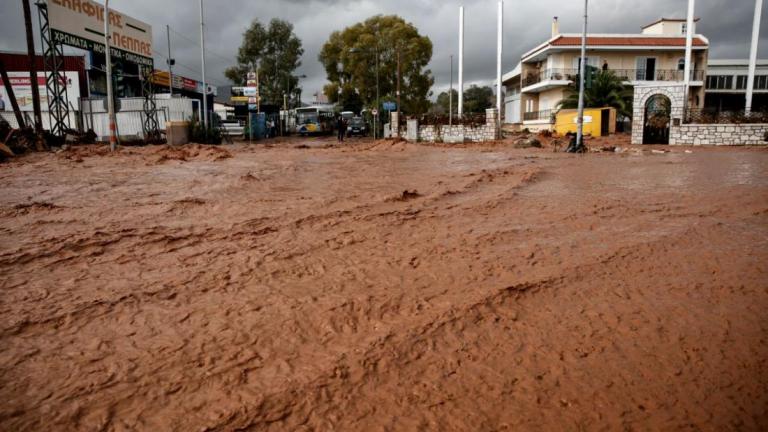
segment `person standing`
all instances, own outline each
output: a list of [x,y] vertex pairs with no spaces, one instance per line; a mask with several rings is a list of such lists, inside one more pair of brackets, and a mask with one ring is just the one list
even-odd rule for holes
[[346,123],[343,118],[342,116],[339,116],[337,120],[337,141],[343,143],[345,134],[346,134]]
[[5,111],[5,102],[1,94],[0,96],[0,111]]

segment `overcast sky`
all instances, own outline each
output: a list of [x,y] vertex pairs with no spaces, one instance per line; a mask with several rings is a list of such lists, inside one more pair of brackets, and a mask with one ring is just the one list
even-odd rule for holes
[[[244,31],[254,18],[266,23],[275,17],[292,22],[305,50],[299,74],[308,75],[302,82],[304,100],[308,99],[325,84],[325,74],[317,58],[319,50],[332,31],[342,29],[376,14],[398,14],[414,25],[433,41],[434,49],[430,67],[435,76],[435,93],[447,88],[450,76],[449,56],[458,52],[458,6],[465,5],[465,83],[490,84],[495,77],[496,23],[497,0],[468,0],[463,2],[440,0],[205,0],[207,78],[214,85],[229,85],[222,71],[233,63]],[[199,27],[199,0],[111,0],[111,7],[153,25],[156,68],[164,68],[167,49],[165,27],[170,24],[173,54],[177,61],[176,73],[200,80]],[[549,38],[552,16],[559,15],[561,32],[580,32],[583,2],[579,0],[505,0],[504,73],[514,67],[523,53]],[[710,58],[748,58],[755,0],[697,0],[696,16],[701,18],[697,31],[710,39]],[[664,17],[685,17],[688,0],[590,0],[590,33],[634,33],[640,31],[640,26]],[[25,50],[21,0],[0,0],[0,50]],[[762,18],[759,58],[768,58],[768,10]]]

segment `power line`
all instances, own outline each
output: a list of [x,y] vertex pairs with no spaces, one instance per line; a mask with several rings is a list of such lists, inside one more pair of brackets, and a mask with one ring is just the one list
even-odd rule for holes
[[[170,27],[171,32],[172,32],[183,39],[193,44],[198,47],[200,46],[200,42],[190,38],[183,34]],[[217,57],[228,62],[232,62],[232,57],[228,57],[220,54],[212,50],[208,47],[206,47],[206,54],[212,54]]]
[[[202,75],[201,71],[193,67],[180,62],[176,61],[174,66],[179,66],[190,71],[195,73],[200,76]],[[210,80],[206,80],[206,84],[210,84],[214,85],[218,87],[224,87],[229,85],[222,84],[214,82]],[[167,58],[165,54],[159,52],[153,49],[153,52],[163,58]]]

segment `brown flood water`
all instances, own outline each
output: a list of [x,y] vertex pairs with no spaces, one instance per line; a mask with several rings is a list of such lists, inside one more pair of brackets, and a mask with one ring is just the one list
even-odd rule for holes
[[207,430],[442,430],[767,430],[768,419],[768,150],[677,148],[667,154],[577,156],[497,147],[446,148],[399,144],[360,142],[343,148],[294,148],[295,143],[268,148],[246,146],[124,149],[114,156],[97,147],[28,156],[0,167],[0,430],[202,431]]

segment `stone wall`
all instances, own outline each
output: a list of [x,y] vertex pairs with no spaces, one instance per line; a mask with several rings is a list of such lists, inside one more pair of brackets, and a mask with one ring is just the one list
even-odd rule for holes
[[[462,143],[466,141],[475,142],[492,141],[498,139],[498,112],[494,109],[486,110],[486,124],[478,126],[458,125],[417,125],[418,135],[414,141],[412,134],[408,134],[409,141],[441,142],[448,143]],[[409,130],[412,122],[416,120],[409,120]]]
[[766,141],[766,134],[768,134],[768,124],[682,124],[681,126],[670,126],[670,137],[669,141],[670,145],[768,145],[768,141]]

